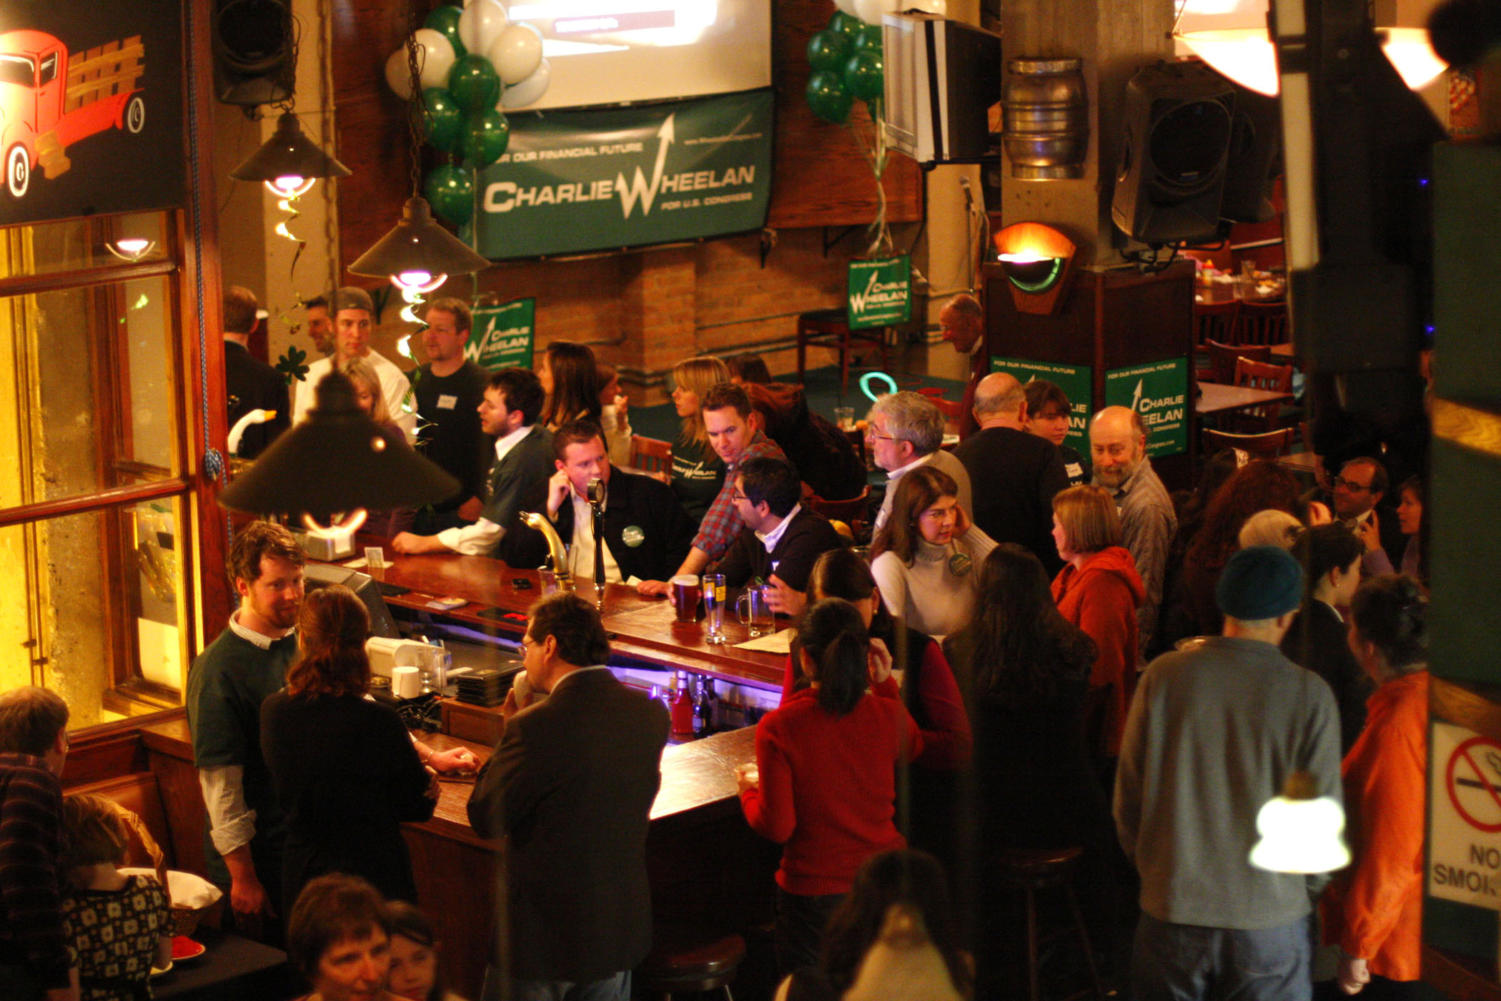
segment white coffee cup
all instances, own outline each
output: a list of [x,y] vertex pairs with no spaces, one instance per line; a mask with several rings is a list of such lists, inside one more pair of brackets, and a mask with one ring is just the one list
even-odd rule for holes
[[421,693],[421,677],[419,669],[414,666],[399,666],[392,669],[392,692],[399,699],[410,699],[418,697]]

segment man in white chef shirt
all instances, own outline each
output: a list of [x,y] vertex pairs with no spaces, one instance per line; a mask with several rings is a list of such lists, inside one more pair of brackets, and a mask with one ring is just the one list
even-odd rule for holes
[[[602,548],[606,582],[633,584],[671,572],[686,556],[695,528],[670,488],[655,479],[614,468],[610,463],[599,426],[589,420],[566,422],[554,433],[552,443],[556,471],[549,481],[546,511],[569,550],[569,567],[576,581],[594,581],[596,553]],[[601,522],[604,545],[597,550],[588,488],[591,480],[599,480],[604,493]]]

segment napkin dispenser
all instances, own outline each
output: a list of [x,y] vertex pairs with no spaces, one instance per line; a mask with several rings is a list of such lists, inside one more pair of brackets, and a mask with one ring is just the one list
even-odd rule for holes
[[424,668],[427,663],[429,645],[422,642],[405,639],[395,639],[371,636],[366,642],[365,648],[371,667],[372,674],[388,677],[392,676],[392,669],[397,666],[412,666]]

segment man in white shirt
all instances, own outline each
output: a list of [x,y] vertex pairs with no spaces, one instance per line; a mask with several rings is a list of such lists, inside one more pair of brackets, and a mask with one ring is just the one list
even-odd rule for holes
[[547,499],[548,482],[554,472],[551,433],[537,422],[545,395],[535,373],[522,368],[507,368],[493,373],[478,409],[483,433],[496,436],[495,454],[486,485],[484,503],[479,520],[472,524],[446,529],[432,536],[403,532],[392,538],[392,547],[399,553],[453,552],[465,555],[496,555],[514,567],[536,566],[545,547],[539,548],[540,535],[519,525],[518,512],[540,510]]
[[304,380],[297,384],[293,411],[293,424],[300,422],[316,404],[316,388],[319,382],[339,365],[359,357],[369,361],[379,376],[383,396],[394,421],[400,426],[409,441],[413,440],[416,427],[415,401],[410,399],[410,385],[407,376],[393,363],[368,346],[376,310],[366,290],[354,287],[340,287],[333,295],[335,354],[312,363]]
[[942,449],[944,418],[936,405],[919,393],[905,391],[878,397],[870,410],[865,435],[867,448],[877,466],[887,471],[886,491],[873,528],[878,532],[890,515],[900,476],[920,465],[930,463],[953,478],[957,484],[959,505],[968,513],[973,511],[970,477],[964,465],[953,454]]
[[[606,582],[633,584],[671,574],[687,555],[696,528],[669,487],[654,478],[614,468],[609,460],[600,427],[589,420],[564,423],[553,435],[553,451],[556,470],[549,482],[547,513],[569,550],[570,568],[576,581],[595,581],[595,555],[602,555]],[[603,494],[599,539],[595,537],[593,512],[588,495],[590,481],[598,481]]]

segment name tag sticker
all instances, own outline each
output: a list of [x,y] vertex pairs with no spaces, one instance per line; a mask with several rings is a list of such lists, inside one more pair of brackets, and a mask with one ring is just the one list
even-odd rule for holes
[[457,404],[457,396],[449,394],[440,394],[437,401],[437,408],[447,410],[453,410]]

